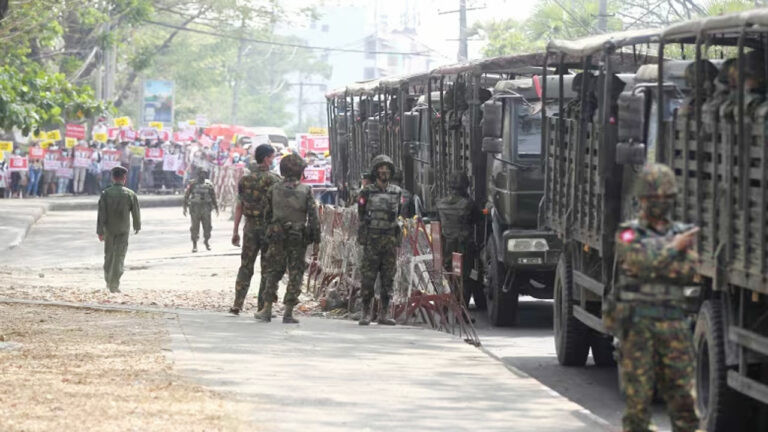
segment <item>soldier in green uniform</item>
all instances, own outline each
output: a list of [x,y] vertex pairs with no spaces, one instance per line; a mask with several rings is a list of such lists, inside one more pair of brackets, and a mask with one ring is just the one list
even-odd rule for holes
[[280,181],[280,177],[270,171],[270,167],[275,156],[275,150],[271,145],[261,144],[255,151],[256,163],[249,166],[251,173],[242,177],[238,184],[238,201],[235,210],[232,244],[240,247],[239,227],[241,218],[245,215],[246,221],[243,233],[244,239],[241,255],[241,264],[239,269],[235,286],[235,298],[233,307],[228,311],[237,316],[243,308],[245,298],[249,289],[254,270],[254,263],[259,253],[261,253],[261,278],[258,296],[258,310],[263,308],[266,280],[266,270],[267,264],[264,257],[267,249],[267,243],[264,238],[266,227],[265,213],[267,204],[267,193],[270,187]]
[[402,190],[389,182],[395,169],[391,159],[385,155],[378,155],[372,159],[372,176],[374,182],[365,186],[361,191],[358,198],[358,215],[360,223],[357,241],[364,247],[361,259],[361,292],[363,307],[362,315],[359,321],[359,325],[369,325],[371,318],[371,306],[374,295],[374,286],[378,275],[380,279],[380,292],[381,308],[377,322],[384,325],[395,325],[395,321],[388,316],[390,302],[393,292],[393,281],[396,271],[397,250],[401,241],[401,231],[397,219],[401,212]]
[[[468,305],[472,292],[469,288],[472,287],[469,274],[473,266],[474,257],[477,249],[474,240],[473,233],[474,227],[482,221],[482,214],[479,208],[469,197],[468,191],[469,185],[469,177],[463,172],[457,172],[451,176],[449,184],[451,194],[437,201],[437,206],[441,224],[442,240],[442,251],[445,270],[450,271],[452,266],[452,252],[462,253],[463,269],[463,281],[464,293],[455,293],[458,299]],[[476,299],[478,305],[482,301]]]
[[202,222],[204,238],[204,244],[207,250],[211,250],[209,242],[211,235],[211,213],[214,209],[218,217],[219,211],[213,185],[208,178],[208,172],[201,170],[198,173],[198,178],[190,183],[187,188],[184,199],[183,208],[183,213],[186,217],[188,206],[190,210],[191,222],[190,230],[193,246],[192,253],[197,252],[197,242],[199,238],[199,230]]
[[123,272],[123,266],[128,244],[128,240],[130,229],[130,219],[132,219],[133,229],[137,235],[141,228],[140,208],[136,194],[131,190],[125,187],[127,171],[124,167],[119,166],[112,169],[111,174],[113,184],[102,191],[98,204],[97,233],[99,240],[104,242],[105,259],[104,266],[104,274],[107,287],[111,292],[119,292],[120,279]]
[[320,239],[320,229],[317,208],[310,187],[300,182],[306,163],[300,156],[291,153],[280,160],[280,169],[283,180],[271,187],[267,195],[266,218],[268,222],[266,238],[271,245],[266,253],[266,259],[269,264],[266,289],[266,301],[263,309],[255,314],[255,318],[263,322],[270,322],[273,299],[277,298],[278,283],[287,270],[289,279],[284,300],[285,309],[282,323],[293,324],[300,322],[293,315],[293,308],[298,302],[303,277],[306,266],[305,259],[307,246],[313,243],[313,254],[318,254]]
[[640,208],[638,219],[623,223],[617,233],[616,246],[619,273],[613,294],[615,305],[614,311],[605,324],[620,340],[620,363],[626,398],[626,409],[623,418],[623,430],[629,432],[649,432],[650,407],[656,383],[660,395],[667,403],[673,432],[691,432],[697,430],[698,424],[692,391],[693,369],[693,351],[690,332],[686,325],[683,307],[684,297],[683,286],[695,283],[698,278],[696,268],[698,257],[693,247],[698,228],[671,221],[670,216],[677,190],[674,173],[666,165],[650,164],[644,167],[635,186]]

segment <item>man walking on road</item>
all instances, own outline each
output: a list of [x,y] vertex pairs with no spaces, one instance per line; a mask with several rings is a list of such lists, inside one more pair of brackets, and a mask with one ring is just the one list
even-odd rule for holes
[[391,159],[385,155],[379,155],[373,158],[371,175],[375,181],[362,189],[358,198],[358,215],[360,224],[357,241],[364,246],[361,262],[361,293],[363,305],[362,315],[358,323],[362,325],[369,325],[372,313],[371,308],[374,292],[374,286],[378,274],[381,284],[380,294],[381,306],[377,322],[383,325],[395,325],[395,321],[388,317],[390,301],[393,293],[393,281],[396,271],[397,250],[401,240],[401,230],[397,220],[402,202],[402,192],[398,186],[389,183],[395,168]]
[[306,163],[299,155],[291,154],[281,159],[280,168],[283,181],[272,186],[268,192],[267,199],[266,218],[269,222],[265,239],[271,244],[266,253],[266,259],[268,266],[264,308],[254,316],[262,322],[270,322],[273,299],[277,298],[278,283],[287,270],[289,279],[284,301],[285,309],[283,317],[283,324],[295,324],[300,322],[293,317],[293,308],[298,302],[303,277],[306,266],[305,260],[307,244],[313,244],[313,255],[319,253],[320,229],[316,204],[310,187],[300,182]]
[[[239,227],[241,218],[245,215],[246,221],[243,233],[244,238],[241,255],[241,261],[235,286],[235,298],[233,307],[228,311],[237,316],[243,308],[245,298],[248,292],[253,274],[255,261],[259,253],[261,253],[261,278],[258,296],[258,310],[263,308],[266,280],[266,262],[264,256],[267,249],[267,243],[264,239],[266,227],[266,221],[264,217],[267,203],[267,193],[270,187],[280,181],[280,177],[270,171],[270,167],[275,156],[275,149],[270,144],[262,144],[256,148],[255,153],[256,164],[250,166],[251,173],[241,178],[238,184],[238,201],[235,210],[232,244],[240,247]],[[268,300],[275,301],[276,297]]]
[[105,253],[104,274],[108,289],[112,292],[120,292],[119,287],[125,257],[127,250],[130,227],[129,216],[132,221],[134,231],[137,235],[141,228],[141,222],[139,204],[136,194],[125,186],[127,171],[124,167],[119,166],[112,169],[112,185],[102,191],[98,204],[97,233],[99,240],[105,243],[104,249]]
[[627,432],[644,432],[649,430],[650,408],[655,386],[658,382],[660,397],[666,401],[674,432],[692,432],[697,430],[698,422],[692,393],[693,365],[691,338],[685,319],[683,286],[693,284],[697,278],[696,265],[698,258],[694,246],[698,228],[671,221],[670,216],[677,190],[675,176],[669,167],[659,164],[649,164],[643,168],[635,186],[640,204],[639,218],[621,225],[616,238],[616,255],[621,269],[614,293],[615,305],[610,313],[604,314],[607,328],[620,337],[620,363],[626,398],[626,409],[623,418],[623,430]]
[[185,217],[187,214],[187,209],[189,206],[191,219],[191,225],[190,230],[193,246],[192,253],[197,252],[197,242],[199,238],[200,225],[203,225],[204,244],[207,250],[211,250],[209,242],[212,228],[211,223],[211,213],[214,209],[218,217],[219,211],[217,204],[216,197],[213,185],[208,178],[208,173],[202,170],[198,172],[198,177],[188,185],[184,198],[183,211]]

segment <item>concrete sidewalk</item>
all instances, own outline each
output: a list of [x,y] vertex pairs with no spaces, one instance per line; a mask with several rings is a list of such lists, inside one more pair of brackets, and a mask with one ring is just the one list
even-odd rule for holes
[[[17,247],[23,240],[33,225],[44,215],[50,211],[74,211],[91,210],[96,211],[98,204],[99,195],[69,197],[68,196],[39,198],[9,199],[0,199],[0,252]],[[183,203],[183,195],[138,195],[141,208],[166,207],[181,207]]]
[[178,371],[209,387],[253,402],[255,409],[251,416],[267,431],[500,431],[551,432],[608,430],[606,424],[583,409],[519,371],[510,369],[477,349],[452,336],[426,329],[410,327],[358,326],[355,322],[302,317],[300,325],[283,325],[278,318],[270,324],[257,323],[251,316],[232,317],[219,313],[179,312],[178,319],[168,321],[172,339],[170,356]]

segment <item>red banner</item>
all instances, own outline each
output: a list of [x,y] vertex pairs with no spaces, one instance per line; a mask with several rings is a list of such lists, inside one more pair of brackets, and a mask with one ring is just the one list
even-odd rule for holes
[[132,129],[122,129],[120,133],[121,141],[125,142],[132,141],[130,142],[135,141],[137,136],[136,132]]
[[48,150],[45,155],[43,162],[43,166],[44,170],[57,170],[61,165],[59,158],[61,157],[61,150]]
[[26,171],[28,168],[28,161],[27,157],[14,156],[9,159],[9,171]]
[[299,141],[299,148],[300,154],[304,157],[307,152],[313,152],[317,154],[323,154],[330,149],[328,136],[314,135],[307,135],[303,134],[296,137]]
[[86,139],[86,126],[78,124],[66,124],[65,135],[66,137],[80,139]]
[[173,141],[178,142],[187,142],[191,141],[194,137],[194,131],[190,132],[186,130],[183,130],[178,132],[174,132],[173,137]]
[[44,157],[45,153],[45,149],[38,147],[30,147],[28,151],[28,154],[29,158],[34,159],[41,159]]
[[326,176],[326,171],[324,167],[307,167],[304,171],[304,178],[302,179],[302,183],[312,185],[322,185],[326,184],[325,180]]
[[120,132],[120,128],[112,127],[107,129],[108,138],[113,140],[117,139]]
[[83,146],[78,146],[74,148],[74,167],[82,167],[87,168],[90,164],[92,154],[93,150],[87,147]]
[[119,165],[120,165],[120,160],[121,152],[118,150],[102,150],[101,154],[102,156],[102,170],[106,171],[111,169]]
[[139,137],[144,140],[147,139],[151,140],[155,140],[158,139],[158,132],[156,129],[152,128],[142,128],[139,132]]
[[163,159],[163,149],[159,147],[147,147],[145,153],[145,159],[162,161]]

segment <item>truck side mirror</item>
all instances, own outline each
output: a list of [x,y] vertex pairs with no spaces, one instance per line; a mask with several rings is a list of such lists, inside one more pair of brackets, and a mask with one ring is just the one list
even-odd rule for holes
[[642,143],[635,143],[631,140],[627,142],[621,142],[617,144],[616,153],[616,163],[620,165],[643,165],[646,161],[646,145]]
[[502,138],[487,137],[483,137],[482,143],[481,150],[487,153],[497,154],[502,153],[503,146],[502,145]]
[[483,118],[481,122],[483,137],[498,138],[502,138],[502,120],[503,106],[501,102],[492,100],[489,100],[482,104],[481,108],[483,113]]
[[632,92],[624,92],[620,94],[617,102],[618,106],[618,142],[645,142],[646,93],[641,91],[638,93]]
[[406,142],[411,142],[418,141],[419,117],[419,113],[405,112],[402,119],[403,141]]

